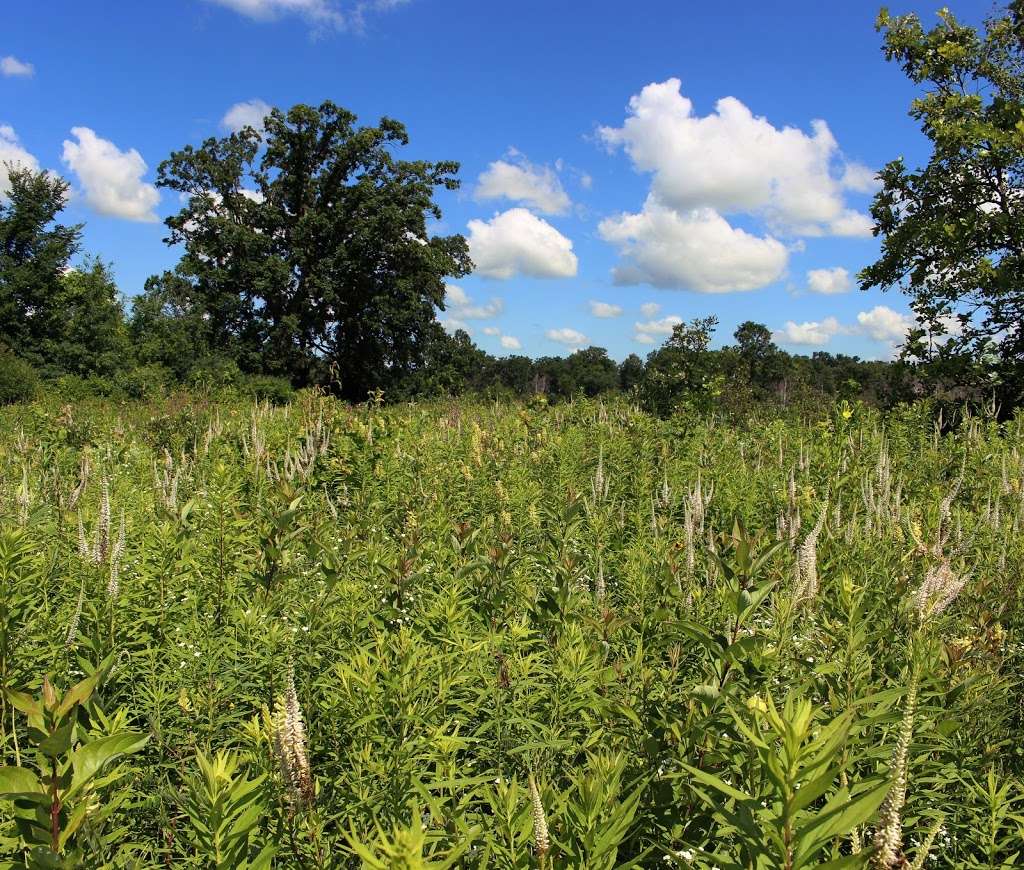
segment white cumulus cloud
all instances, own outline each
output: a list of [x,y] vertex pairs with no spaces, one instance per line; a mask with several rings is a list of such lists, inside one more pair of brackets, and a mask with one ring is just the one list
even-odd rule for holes
[[640,310],[644,317],[653,318],[660,312],[661,308],[660,303],[650,302],[641,304]]
[[510,335],[502,335],[500,341],[502,347],[509,350],[517,350],[521,349],[521,344],[518,338]]
[[841,214],[832,220],[830,227],[832,234],[839,236],[864,237],[870,237],[873,233],[874,225],[872,221],[867,215],[852,209],[844,209]]
[[710,207],[723,214],[740,213],[760,215],[777,231],[798,235],[859,234],[869,233],[870,221],[855,222],[843,199],[844,186],[857,190],[866,187],[865,170],[857,164],[847,172],[838,145],[825,120],[812,120],[809,134],[795,127],[777,127],[732,96],[719,99],[713,113],[703,117],[694,113],[692,101],[681,93],[681,80],[674,78],[648,85],[630,99],[629,114],[621,127],[601,127],[598,134],[610,148],[623,147],[638,170],[653,173],[652,191],[665,205],[681,212]]
[[856,162],[849,162],[845,165],[842,177],[842,187],[856,192],[870,194],[882,187],[875,170]]
[[807,271],[808,287],[812,292],[828,295],[845,293],[852,288],[852,281],[848,271],[841,267],[815,269]]
[[584,334],[574,329],[565,327],[567,328],[549,329],[546,332],[546,337],[551,340],[569,346],[579,346],[585,344],[588,340]]
[[73,127],[71,133],[78,141],[65,140],[63,144],[63,160],[77,176],[84,190],[86,202],[98,213],[136,221],[154,222],[158,219],[154,211],[160,197],[158,190],[152,185],[141,181],[148,167],[137,150],[120,151],[112,142],[98,137],[92,129],[85,127]]
[[644,283],[663,288],[688,289],[704,293],[716,293],[758,289],[782,277],[788,260],[788,251],[783,244],[771,236],[760,237],[731,226],[726,219],[711,208],[697,208],[682,212],[665,205],[654,195],[647,198],[642,212],[607,218],[599,224],[599,235],[618,248],[623,260],[612,272],[616,284],[630,285]]
[[23,147],[13,127],[6,125],[0,125],[0,199],[4,198],[10,192],[9,167],[24,168],[35,172],[39,172],[40,166],[36,158]]
[[498,336],[502,333],[499,328],[494,326],[487,326],[482,329],[482,331],[485,335],[492,336]]
[[496,215],[489,221],[475,219],[468,222],[470,255],[480,275],[498,279],[508,279],[518,275],[539,278],[565,278],[576,276],[578,263],[572,242],[547,222],[520,206]]
[[877,341],[888,342],[901,342],[909,331],[916,323],[915,319],[909,315],[900,313],[884,305],[878,305],[869,311],[857,313],[858,331]]
[[233,132],[238,132],[248,125],[258,131],[262,131],[264,118],[270,113],[272,107],[261,99],[255,98],[250,100],[236,103],[229,108],[221,120],[221,126]]
[[[661,336],[666,337],[672,334],[674,327],[683,322],[682,318],[676,315],[668,315],[662,318],[645,322],[634,322],[635,333],[632,340],[642,344],[652,344],[656,342],[655,336]],[[644,309],[654,309],[650,315],[656,314],[660,307],[653,303],[648,303],[640,307]]]
[[459,285],[446,284],[445,301],[446,310],[451,316],[461,320],[482,319],[491,319],[501,314],[504,309],[504,301],[499,297],[492,297],[487,304],[477,304]]
[[493,161],[479,177],[474,196],[479,201],[503,198],[522,203],[544,214],[566,214],[571,206],[571,201],[555,171],[551,167],[534,165],[513,151],[514,162],[503,160]]
[[649,335],[671,335],[675,326],[681,324],[683,321],[681,317],[674,315],[669,315],[658,320],[653,320],[646,322],[637,322],[633,325],[638,333]]
[[0,74],[7,77],[32,77],[35,72],[34,65],[20,60],[13,56],[9,55],[4,57],[0,58]]
[[821,347],[827,344],[833,336],[842,331],[842,326],[835,317],[828,317],[820,321],[809,321],[801,323],[797,323],[791,320],[786,322],[783,328],[773,332],[773,340],[784,344],[817,347]]
[[[773,339],[784,344],[814,347],[824,347],[835,335],[860,336],[870,339],[883,345],[886,356],[891,357],[905,340],[907,335],[919,323],[913,315],[899,312],[884,305],[876,305],[871,310],[858,312],[854,322],[842,323],[835,317],[827,317],[819,321],[811,321],[800,323],[789,321],[780,329],[773,332]],[[949,334],[956,334],[961,326],[955,318],[946,318]]]
[[253,19],[262,21],[271,20],[286,14],[299,14],[313,21],[342,25],[345,19],[329,0],[208,0],[214,3],[228,8]]
[[457,330],[462,330],[472,335],[472,329],[466,322],[460,319],[452,317],[445,317],[438,320],[444,330],[450,334],[454,334]]
[[593,316],[601,318],[614,318],[620,316],[623,312],[622,307],[618,305],[594,300],[589,300],[590,311]]

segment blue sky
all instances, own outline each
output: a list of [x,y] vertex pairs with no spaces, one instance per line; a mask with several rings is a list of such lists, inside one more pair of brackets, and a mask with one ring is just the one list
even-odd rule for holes
[[[163,218],[177,209],[173,194],[154,190],[155,168],[172,151],[260,115],[260,106],[333,100],[373,124],[384,114],[405,122],[410,134],[409,158],[460,160],[462,190],[438,195],[445,215],[440,230],[467,234],[478,270],[449,291],[448,326],[465,326],[479,345],[492,353],[563,354],[588,343],[606,347],[615,358],[656,348],[676,320],[717,314],[721,344],[744,319],[764,321],[791,352],[826,350],[885,359],[908,324],[904,297],[857,290],[853,275],[878,252],[866,220],[874,170],[900,154],[913,164],[927,159],[927,143],[906,112],[915,92],[897,67],[884,61],[873,25],[879,4],[860,0],[696,3],[685,0],[484,3],[459,0],[168,0],[155,2],[49,0],[45,7],[19,2],[7,11],[0,39],[0,158],[59,171],[75,186],[69,219],[86,222],[84,249],[111,262],[124,295],[140,293],[146,277],[174,265],[180,252],[163,244]],[[951,9],[974,24],[992,9],[988,0],[962,0]],[[939,2],[889,3],[893,14],[915,11],[931,26]]]

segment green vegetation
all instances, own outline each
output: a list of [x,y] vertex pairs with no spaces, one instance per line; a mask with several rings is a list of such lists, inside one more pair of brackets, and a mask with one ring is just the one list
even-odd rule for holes
[[0,411],[0,850],[5,866],[56,867],[812,867],[931,867],[1011,867],[1020,861],[1024,831],[1019,674],[1024,670],[1020,576],[1024,424],[970,418],[936,429],[927,405],[888,415],[847,404],[807,421],[762,415],[737,426],[697,412],[663,421],[620,401],[578,401],[552,406],[469,402],[353,407],[308,390],[283,406],[185,395],[153,403],[20,404]]
[[924,93],[912,103],[910,113],[934,148],[926,166],[909,170],[902,157],[891,162],[878,174],[883,186],[875,198],[871,213],[883,242],[881,259],[861,273],[862,287],[900,288],[909,294],[922,327],[909,337],[907,350],[914,358],[930,361],[930,368],[964,395],[980,386],[997,394],[1005,405],[1018,405],[1024,397],[1024,346],[1019,325],[1024,314],[1024,299],[1019,291],[1024,273],[1024,1],[1012,0],[1001,16],[991,15],[981,33],[959,22],[947,8],[939,12],[940,24],[927,32],[916,15],[893,17],[883,8],[876,25],[884,34],[884,51]]

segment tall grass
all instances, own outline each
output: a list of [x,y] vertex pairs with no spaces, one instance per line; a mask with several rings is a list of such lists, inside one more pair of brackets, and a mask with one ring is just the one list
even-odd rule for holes
[[176,867],[1010,867],[1024,860],[1021,597],[1024,436],[1021,423],[967,417],[954,427],[935,428],[925,406],[881,416],[845,405],[817,420],[653,419],[620,400],[544,407],[469,402],[351,408],[312,393],[282,407],[180,398],[160,404],[54,406],[45,401],[0,410],[0,862],[3,866]]

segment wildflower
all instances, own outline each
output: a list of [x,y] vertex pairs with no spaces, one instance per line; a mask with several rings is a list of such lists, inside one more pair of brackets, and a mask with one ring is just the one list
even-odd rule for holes
[[550,841],[547,823],[541,796],[532,772],[529,776],[529,786],[531,801],[531,809],[535,846],[537,854],[543,858],[550,849]]
[[289,667],[284,695],[278,698],[273,719],[273,745],[290,803],[298,809],[311,805],[314,799],[315,791],[306,749],[306,737],[302,714],[294,683],[294,667]]
[[83,605],[85,588],[83,579],[80,588],[75,609],[69,623],[65,641],[65,648],[70,649],[74,644],[77,638]]
[[959,574],[954,571],[948,559],[944,558],[938,564],[928,569],[922,582],[913,598],[913,606],[919,621],[923,623],[933,616],[941,614],[956,598],[962,590],[969,578],[969,574]]
[[[929,857],[930,850],[936,839],[940,834],[945,832],[943,825],[943,818],[940,816],[934,823],[927,836],[923,844],[918,848],[917,853],[913,862],[909,864],[909,870],[922,870],[925,862]],[[949,846],[949,839],[947,834],[944,840],[944,845]]]
[[747,699],[746,704],[747,708],[752,711],[756,711],[764,713],[768,713],[768,707],[765,701],[758,695],[754,695]]
[[96,530],[96,539],[92,555],[93,563],[99,565],[106,560],[110,545],[110,525],[111,519],[109,489],[109,482],[104,478],[102,485],[102,492],[99,517]]
[[878,870],[886,870],[900,865],[902,859],[902,824],[901,813],[906,800],[908,756],[910,744],[912,738],[917,697],[917,677],[915,673],[906,698],[904,712],[899,735],[890,767],[893,780],[892,785],[881,807],[879,824],[874,836],[875,853],[872,864]]
[[796,578],[795,595],[797,600],[811,599],[816,596],[818,589],[817,560],[817,542],[824,525],[828,509],[828,497],[825,501],[815,525],[799,548],[796,564]]
[[79,556],[83,559],[87,559],[89,555],[89,548],[86,538],[82,516],[79,511],[78,518],[78,550]]
[[119,581],[120,563],[123,553],[125,545],[125,517],[123,509],[122,511],[118,536],[111,551],[110,558],[110,575],[107,590],[109,596],[112,600],[117,598],[119,590]]

